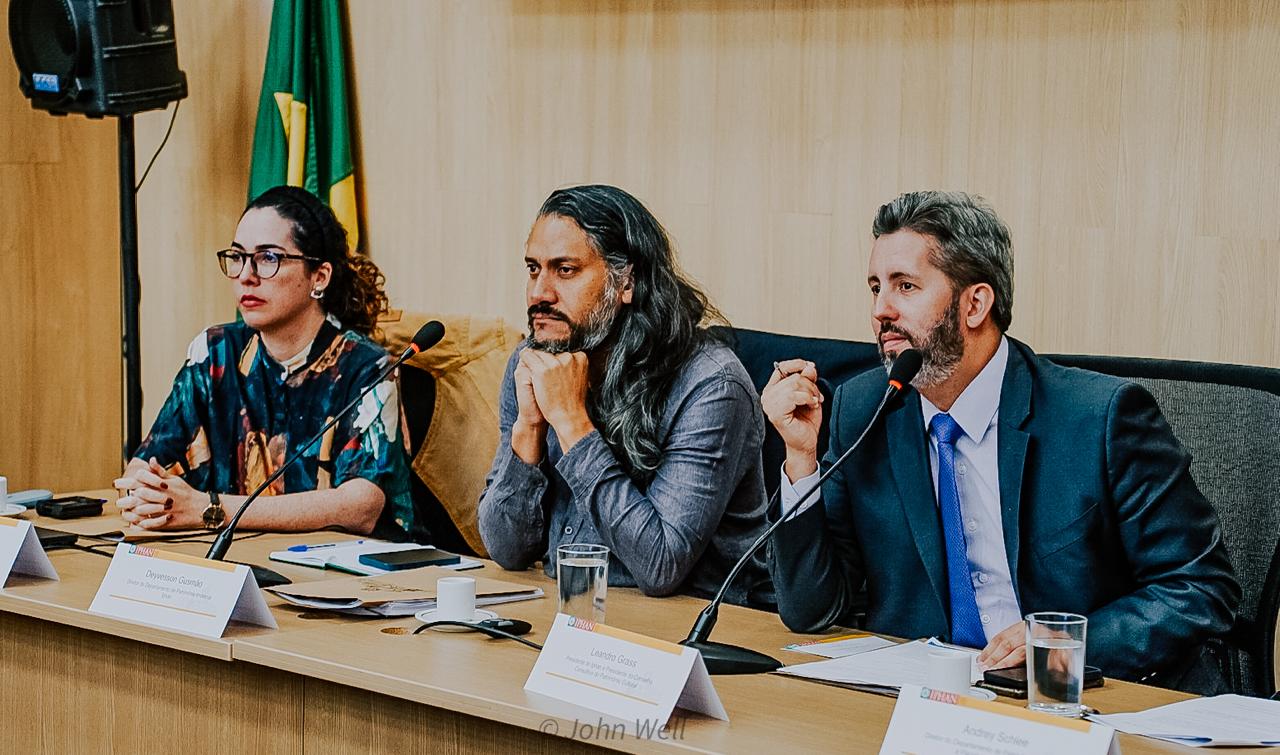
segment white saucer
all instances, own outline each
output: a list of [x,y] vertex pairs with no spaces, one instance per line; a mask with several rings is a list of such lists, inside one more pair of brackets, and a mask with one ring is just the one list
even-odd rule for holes
[[0,516],[17,516],[28,510],[26,507],[20,504],[12,503],[7,503],[0,507]]
[[[498,618],[498,615],[492,611],[477,608],[470,622],[475,623],[485,620]],[[437,609],[429,609],[415,613],[415,618],[424,623],[440,620],[437,616]],[[451,625],[443,625],[430,628],[434,631],[449,632],[470,632],[476,630],[466,627]]]

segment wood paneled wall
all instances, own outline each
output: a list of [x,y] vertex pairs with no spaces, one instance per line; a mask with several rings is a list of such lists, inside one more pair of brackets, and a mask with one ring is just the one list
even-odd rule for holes
[[[119,473],[122,442],[121,415],[119,251],[115,121],[55,117],[33,110],[20,93],[5,26],[0,61],[0,259],[4,272],[0,307],[0,473],[9,476],[11,490],[35,486],[64,490],[102,487]],[[170,139],[138,195],[140,260],[142,272],[142,347],[146,426],[163,401],[190,339],[205,325],[234,317],[234,304],[211,253],[230,239],[246,197],[249,154],[271,11],[271,0],[175,0],[180,66],[188,73],[191,96],[183,101]],[[154,111],[135,116],[139,176],[163,136],[171,113]]]
[[[495,314],[523,322],[522,244],[538,204],[555,186],[596,181],[621,185],[645,201],[673,234],[685,265],[738,326],[861,339],[869,338],[869,301],[864,280],[874,208],[902,191],[923,188],[963,189],[986,195],[1013,229],[1017,275],[1013,333],[1043,351],[1108,353],[1280,365],[1280,65],[1280,3],[1275,0],[404,0],[348,0],[367,249],[385,272],[395,307]],[[75,381],[117,395],[113,125],[28,114],[15,86],[2,85],[3,252],[19,272],[2,301],[5,354],[21,353],[20,369],[3,368],[0,397],[23,397],[24,433],[0,432],[0,468],[13,466],[66,434],[50,416],[78,422],[90,405],[113,420],[119,406],[69,395],[50,355],[36,358],[35,324],[65,312],[110,313],[92,324],[104,354]],[[233,301],[209,254],[231,236],[242,206],[271,0],[175,0],[180,59],[191,83],[172,137],[140,195],[146,421],[155,415],[191,336],[207,324],[233,317]],[[138,117],[139,159],[144,162],[169,121],[165,112]],[[40,227],[31,216],[78,207],[77,222]],[[63,247],[64,254],[35,258],[18,251],[32,243]]]
[[0,474],[9,477],[9,491],[38,487],[68,490],[100,487],[118,472],[122,441],[121,416],[120,262],[118,228],[116,122],[57,116],[33,109],[17,88],[18,72],[8,48],[8,13],[0,13],[0,161]]
[[[181,103],[170,138],[138,196],[140,259],[143,283],[144,434],[165,399],[192,338],[206,326],[235,319],[235,302],[231,285],[220,271],[213,253],[229,245],[247,198],[250,157],[271,18],[272,0],[173,0],[180,67],[187,73],[190,95]],[[171,112],[150,112],[137,116],[139,172],[163,138]]]
[[1280,125],[1280,3],[1221,0],[883,0],[744,2],[740,0],[433,2],[392,1],[350,3],[370,249],[386,273],[396,304],[418,308],[497,312],[523,322],[522,244],[539,202],[557,185],[601,181],[623,186],[645,201],[675,237],[684,263],[738,326],[868,340],[870,300],[864,283],[874,209],[902,191],[924,188],[962,189],[986,195],[1013,229],[1016,265],[1014,333],[1042,351],[1105,353],[1280,364]]

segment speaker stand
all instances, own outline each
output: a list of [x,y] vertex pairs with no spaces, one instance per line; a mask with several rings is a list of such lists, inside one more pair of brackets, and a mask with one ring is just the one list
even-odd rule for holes
[[709,675],[731,675],[767,673],[778,670],[782,665],[779,661],[762,653],[745,648],[711,641],[691,641],[687,639],[678,644],[696,649],[700,653]]
[[140,337],[140,282],[137,233],[136,168],[133,115],[123,115],[118,118],[118,157],[122,302],[122,354],[124,362],[125,406],[125,426],[124,459],[129,460],[142,442],[141,414],[142,404]]
[[252,564],[241,562],[228,562],[248,566],[252,572],[259,588],[264,588],[284,585],[293,583],[290,579],[279,573],[268,568]]

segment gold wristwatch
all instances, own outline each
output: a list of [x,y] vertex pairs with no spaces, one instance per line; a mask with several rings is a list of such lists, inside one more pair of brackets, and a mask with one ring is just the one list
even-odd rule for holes
[[202,517],[204,526],[208,529],[212,530],[216,530],[220,528],[226,519],[226,514],[221,504],[219,496],[216,491],[209,491],[210,504],[203,512]]

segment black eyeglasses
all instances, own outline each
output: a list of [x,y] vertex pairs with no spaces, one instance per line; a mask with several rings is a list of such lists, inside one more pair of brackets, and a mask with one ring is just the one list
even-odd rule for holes
[[295,259],[320,262],[320,258],[269,250],[262,250],[251,253],[236,249],[225,249],[216,253],[221,270],[229,278],[238,278],[243,272],[247,260],[255,277],[268,279],[276,275],[283,260]]

